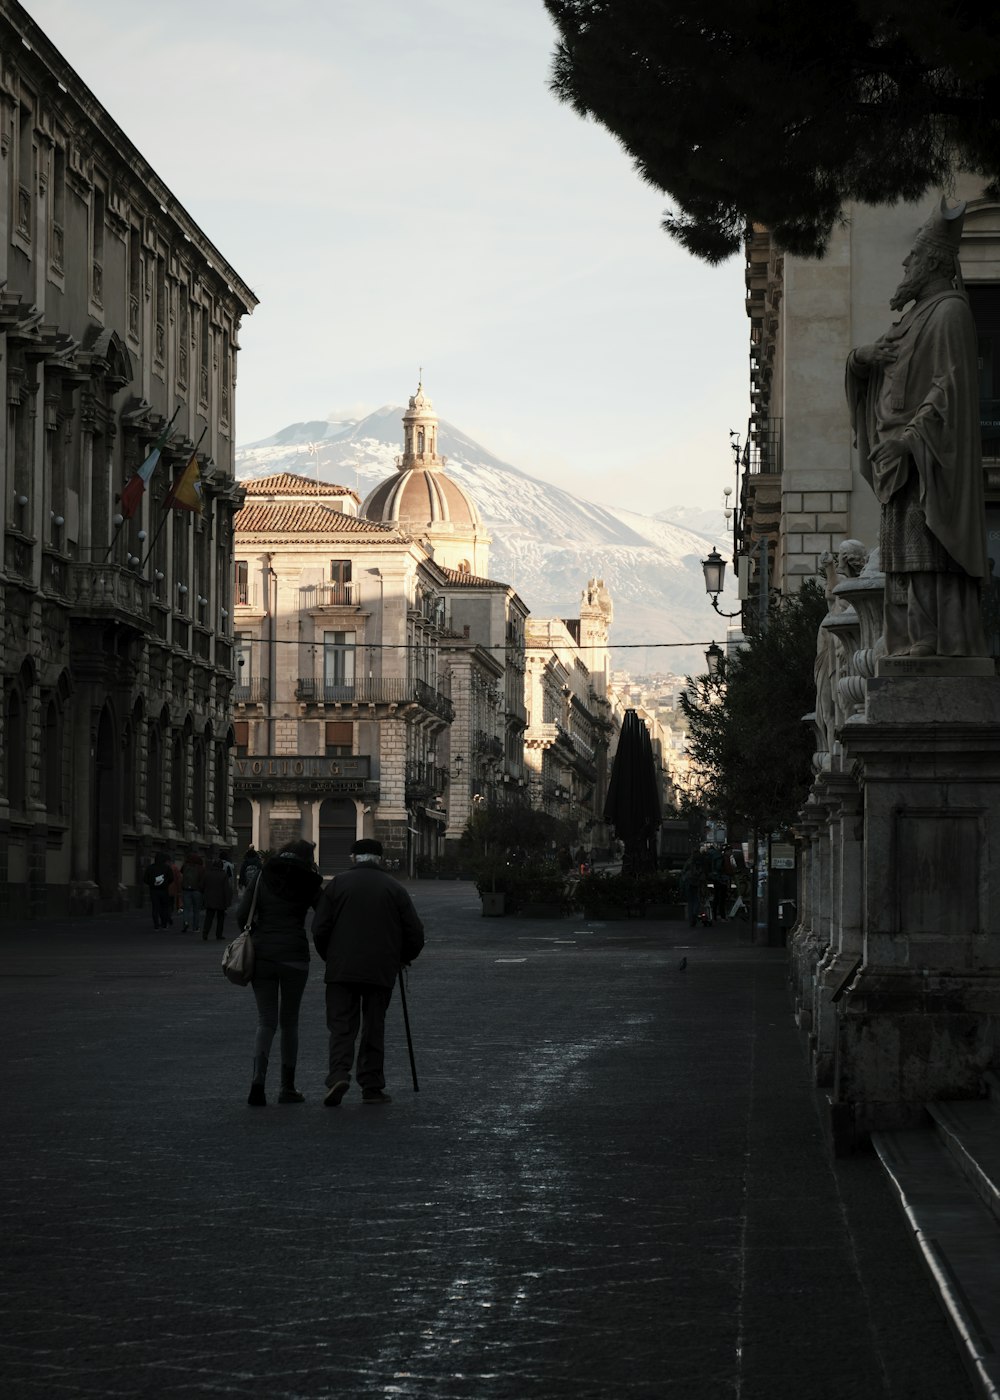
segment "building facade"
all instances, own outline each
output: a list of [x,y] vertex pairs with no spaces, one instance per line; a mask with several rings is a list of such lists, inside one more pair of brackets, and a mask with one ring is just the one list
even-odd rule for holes
[[321,869],[327,874],[346,865],[350,844],[364,834],[381,840],[388,860],[411,873],[443,854],[446,841],[458,841],[477,798],[524,789],[524,605],[510,587],[474,572],[488,565],[488,539],[473,503],[446,475],[437,448],[437,418],[419,386],[403,419],[405,448],[395,474],[371,492],[360,513],[353,491],[287,474],[243,482],[248,502],[236,521],[236,622],[240,682],[236,696],[236,764],[234,822],[240,840],[270,850],[299,835],[316,842]]
[[[846,538],[858,538],[870,548],[878,543],[879,505],[860,473],[844,392],[845,365],[851,348],[877,340],[895,317],[887,306],[916,233],[940,199],[940,192],[930,192],[918,203],[884,207],[851,206],[846,224],[834,230],[826,256],[820,261],[785,255],[775,248],[767,230],[757,227],[747,242],[746,304],[751,326],[750,362],[752,414],[744,454],[736,549],[742,596],[757,607],[760,571],[766,559],[767,583],[782,592],[796,592],[804,578],[817,576],[820,557]],[[986,198],[975,178],[962,175],[948,197],[967,201],[960,258],[980,341],[983,464],[990,557],[1000,559],[1000,202]]]
[[[153,851],[193,843],[228,844],[231,782],[229,717],[232,685],[232,520],[242,498],[232,475],[239,324],[257,300],[23,9],[8,2],[0,14],[0,354],[8,413],[0,444],[0,523],[4,544],[0,577],[0,899],[11,913],[39,914],[121,907],[137,889],[141,867]],[[201,477],[201,511],[164,510],[167,487],[196,451]],[[172,426],[159,463],[134,514],[119,501],[125,484],[168,423]]]
[[613,730],[608,643],[613,611],[611,599],[602,579],[591,579],[583,591],[578,619],[528,619],[526,634],[526,727],[524,740],[530,805],[568,823],[571,841],[580,841],[588,849],[607,850],[611,837],[602,817],[608,781],[608,749]]

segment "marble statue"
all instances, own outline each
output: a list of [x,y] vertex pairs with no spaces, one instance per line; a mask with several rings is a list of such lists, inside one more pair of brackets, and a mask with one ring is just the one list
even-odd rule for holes
[[898,322],[872,344],[853,349],[847,361],[847,394],[862,472],[881,504],[880,551],[885,576],[885,643],[888,656],[986,656],[987,650],[980,617],[980,591],[990,572],[986,554],[976,330],[962,282],[958,255],[965,204],[950,209],[943,198],[939,208],[919,231],[904,264],[904,275],[889,304],[894,311],[905,311]]
[[[830,629],[821,624],[817,636],[817,649],[814,671],[816,698],[814,723],[817,745],[817,768],[829,767],[829,756],[834,751],[835,733],[839,719],[837,703],[837,686],[839,675],[836,637]],[[859,577],[865,567],[869,553],[861,541],[850,539],[839,543],[836,554],[826,552],[819,557],[819,573],[824,578],[829,615],[845,611],[850,604],[834,595],[835,588],[845,580]]]

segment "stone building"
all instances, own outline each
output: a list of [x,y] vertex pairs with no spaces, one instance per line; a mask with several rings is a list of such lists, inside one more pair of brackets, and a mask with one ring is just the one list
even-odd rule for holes
[[403,418],[404,446],[395,474],[371,491],[360,513],[354,492],[287,474],[243,482],[248,502],[237,520],[236,611],[241,676],[236,713],[235,822],[240,838],[268,849],[301,834],[317,843],[321,868],[328,872],[346,864],[348,846],[361,834],[381,839],[387,858],[412,871],[461,835],[476,796],[523,787],[524,605],[508,585],[486,578],[489,540],[473,502],[445,473],[432,406],[419,386]]
[[[878,338],[894,319],[887,301],[902,275],[901,263],[940,194],[931,191],[917,203],[883,207],[851,206],[847,224],[834,230],[827,255],[819,261],[783,254],[774,247],[767,230],[757,227],[747,243],[746,304],[751,326],[751,421],[744,458],[737,549],[744,556],[742,596],[756,598],[755,576],[766,548],[769,583],[783,592],[797,591],[803,578],[816,576],[819,557],[845,538],[859,538],[870,547],[878,543],[879,508],[871,490],[860,474],[844,394],[844,369],[850,349]],[[968,200],[960,253],[965,280],[980,336],[983,460],[991,557],[1000,561],[1000,269],[1000,202],[987,199],[973,177],[959,176],[951,197]]]
[[[0,899],[11,914],[35,914],[122,907],[153,850],[229,840],[232,518],[242,498],[232,476],[236,363],[240,321],[257,303],[252,293],[20,5],[7,2],[0,13],[0,356],[8,415],[0,444],[0,526],[4,542],[0,580]],[[190,461],[197,445],[202,511],[164,510],[164,497],[176,473]],[[136,513],[121,508],[120,493],[168,422],[173,427]]]
[[603,579],[591,579],[582,593],[579,617],[568,619],[528,619],[526,634],[526,698],[527,726],[524,739],[530,805],[568,822],[572,839],[594,849],[607,849],[610,837],[602,817],[608,777],[608,746],[612,730],[608,639],[614,609]]

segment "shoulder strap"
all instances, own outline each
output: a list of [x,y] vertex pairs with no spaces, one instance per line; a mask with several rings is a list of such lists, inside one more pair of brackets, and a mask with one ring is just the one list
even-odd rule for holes
[[247,930],[251,929],[253,924],[257,903],[262,871],[260,868],[255,877],[250,909],[244,927]]

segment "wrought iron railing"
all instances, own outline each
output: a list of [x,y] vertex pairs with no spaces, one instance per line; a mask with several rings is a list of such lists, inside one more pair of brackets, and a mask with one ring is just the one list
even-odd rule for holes
[[454,717],[454,707],[450,698],[421,680],[413,678],[358,677],[348,681],[331,681],[322,676],[297,678],[296,698],[305,703],[393,704],[413,702],[450,722]]

